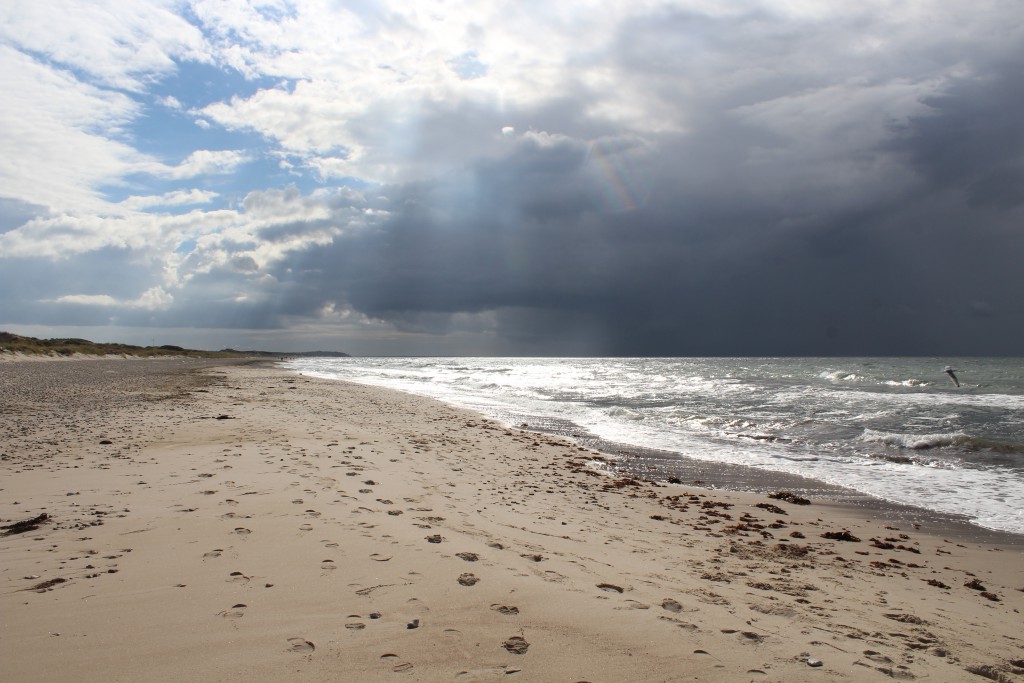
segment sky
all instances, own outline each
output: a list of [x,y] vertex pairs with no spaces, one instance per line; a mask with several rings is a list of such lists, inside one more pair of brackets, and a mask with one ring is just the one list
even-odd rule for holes
[[211,349],[329,350],[361,355],[1022,355],[1024,348],[1024,8],[1018,0],[516,0],[146,0],[3,0],[0,11],[0,329],[21,334]]

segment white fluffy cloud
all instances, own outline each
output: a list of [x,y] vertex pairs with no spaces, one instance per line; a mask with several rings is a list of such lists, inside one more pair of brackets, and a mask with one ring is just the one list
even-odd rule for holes
[[180,163],[173,166],[153,162],[136,164],[132,170],[139,172],[145,172],[158,177],[180,180],[193,178],[201,176],[232,173],[241,165],[250,160],[250,155],[244,151],[236,150],[196,150],[190,154]]
[[95,210],[100,202],[98,188],[105,184],[117,183],[130,168],[147,159],[135,149],[116,138],[116,133],[138,113],[138,103],[125,95],[83,83],[70,72],[48,66],[8,46],[0,44],[0,89],[4,98],[0,113],[0,195],[61,211],[76,207]]
[[178,14],[183,5],[173,0],[91,0],[84,2],[73,0],[5,0],[0,6],[0,38],[30,53],[42,55],[58,63],[93,76],[106,86],[132,91],[142,91],[155,77],[175,71],[175,59],[210,60],[211,56],[201,31]]
[[[644,3],[578,3],[558,9],[538,3],[512,5],[466,2],[381,5],[358,13],[335,9],[328,3],[302,3],[283,19],[258,12],[244,3],[200,2],[195,12],[222,36],[243,36],[235,54],[247,72],[288,79],[285,84],[260,90],[252,95],[213,103],[201,110],[203,118],[233,130],[255,131],[293,154],[304,155],[327,176],[353,175],[379,181],[428,176],[432,170],[415,164],[418,151],[431,148],[427,137],[437,132],[424,124],[423,116],[445,116],[444,110],[523,110],[584,87],[600,92],[598,109],[611,119],[619,115],[639,128],[665,127],[641,112],[645,99],[624,81],[614,82],[602,55],[612,42],[622,17],[643,10]],[[434,156],[438,168],[448,168],[451,153]],[[472,55],[472,78],[466,78],[466,55]],[[480,144],[478,140],[462,140],[464,150]],[[330,157],[329,168],[320,159]]]
[[167,308],[174,300],[173,296],[159,286],[148,289],[137,298],[120,300],[108,295],[94,295],[76,294],[64,295],[51,300],[45,300],[40,303],[74,304],[72,305],[115,308],[138,309],[153,311]]
[[211,201],[218,196],[215,192],[193,189],[189,190],[177,190],[157,196],[130,196],[118,204],[128,210],[142,210],[154,207],[166,207],[205,204]]
[[[806,136],[808,126],[822,128],[821,141],[837,129],[862,128],[856,102],[881,102],[881,112],[897,120],[946,78],[968,68],[958,55],[972,46],[969,36],[989,34],[997,50],[1015,38],[999,15],[959,1],[939,3],[744,2],[725,5],[698,0],[663,2],[480,3],[467,0],[341,6],[328,0],[256,2],[249,0],[195,0],[186,6],[172,1],[141,3],[119,0],[30,2],[13,0],[0,6],[0,64],[7,103],[1,108],[0,191],[10,198],[63,211],[102,200],[103,190],[138,172],[172,180],[233,172],[252,157],[246,150],[188,150],[177,165],[137,150],[125,127],[146,115],[138,95],[188,61],[233,67],[250,78],[278,81],[242,95],[214,97],[192,111],[196,125],[258,134],[297,171],[311,172],[320,181],[349,177],[381,182],[431,178],[494,152],[492,131],[505,128],[595,137],[590,125],[639,135],[691,131],[707,101],[729,101],[746,122],[776,133],[781,125]],[[581,101],[589,122],[536,114],[565,97]],[[162,93],[152,102],[173,111],[183,111],[179,97]],[[868,125],[885,124],[877,111],[868,113]],[[843,113],[849,95],[855,107]]]

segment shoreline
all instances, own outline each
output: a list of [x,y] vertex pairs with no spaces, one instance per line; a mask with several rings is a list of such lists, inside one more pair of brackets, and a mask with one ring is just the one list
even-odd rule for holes
[[587,443],[604,452],[618,455],[623,459],[610,463],[622,474],[636,477],[652,474],[675,476],[686,483],[715,490],[765,494],[781,490],[792,491],[804,497],[861,514],[874,515],[912,525],[933,534],[950,536],[962,541],[976,541],[1024,548],[1024,535],[979,525],[967,517],[884,499],[849,488],[826,483],[800,475],[759,469],[748,466],[700,460],[684,454],[641,448],[595,439]]
[[[944,538],[881,512],[825,504],[796,505],[757,494],[648,482],[630,476],[597,474],[587,465],[598,453],[560,438],[498,424],[476,413],[401,392],[299,375],[262,361],[218,362],[184,372],[163,363],[83,362],[74,371],[5,373],[0,525],[48,514],[38,530],[0,537],[0,660],[13,680],[394,680],[547,680],[864,681],[893,679],[977,680],[988,671],[1016,681],[1024,672],[1024,643],[1015,634],[1024,600],[1021,547]],[[845,532],[858,541],[823,538]]]
[[[564,439],[609,458],[605,464],[610,474],[666,483],[669,478],[679,479],[683,484],[711,490],[742,493],[765,494],[780,491],[789,491],[848,510],[849,514],[882,516],[963,541],[981,541],[1006,546],[1024,546],[1024,534],[986,527],[972,521],[969,517],[885,499],[847,487],[828,483],[798,474],[758,468],[753,466],[701,459],[681,452],[669,451],[606,440],[591,434],[577,424],[560,419],[523,413],[514,413],[504,419],[439,399],[434,399],[460,410],[467,410],[501,422],[506,426]],[[377,387],[377,385],[338,378],[307,375],[328,381],[350,382],[364,386]],[[414,392],[380,387],[413,396],[424,396]]]

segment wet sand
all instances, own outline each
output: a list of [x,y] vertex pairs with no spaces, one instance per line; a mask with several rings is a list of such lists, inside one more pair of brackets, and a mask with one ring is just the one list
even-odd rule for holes
[[0,658],[5,679],[14,681],[318,680],[387,681],[725,681],[1024,680],[1022,621],[1024,570],[1020,545],[921,528],[888,510],[791,500],[602,474],[600,453],[550,435],[512,428],[428,399],[381,389],[293,375],[263,363],[218,366],[187,361],[21,361],[0,364],[0,526],[17,525],[0,535]]

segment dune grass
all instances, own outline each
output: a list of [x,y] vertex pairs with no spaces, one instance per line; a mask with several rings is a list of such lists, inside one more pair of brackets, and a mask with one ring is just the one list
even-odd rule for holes
[[78,338],[63,338],[41,339],[0,331],[0,353],[20,353],[30,355],[71,357],[76,354],[86,356],[99,356],[118,355],[142,358],[161,357],[180,357],[217,358],[245,357],[256,354],[252,352],[242,352],[229,349],[218,351],[195,350],[173,345],[151,346],[140,346],[118,343],[100,343]]

